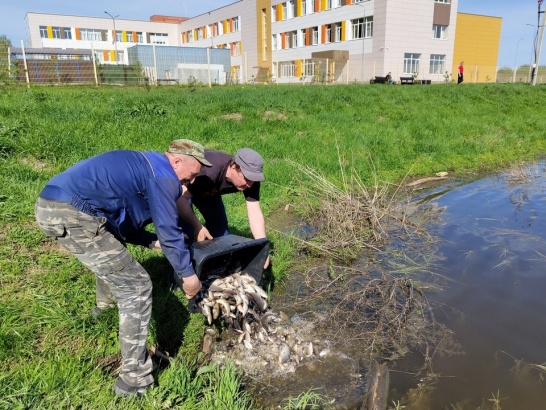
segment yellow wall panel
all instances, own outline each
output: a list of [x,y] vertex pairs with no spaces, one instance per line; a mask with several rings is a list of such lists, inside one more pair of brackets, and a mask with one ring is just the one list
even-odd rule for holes
[[457,78],[458,67],[461,61],[464,61],[464,82],[496,82],[496,76],[502,21],[501,17],[494,17],[462,13],[458,13],[454,47],[452,74],[453,79]]
[[301,77],[302,73],[302,60],[296,60],[295,63],[296,63],[295,72],[295,76],[297,77]]
[[49,39],[52,39],[53,37],[52,28],[51,26],[47,26],[47,35]]

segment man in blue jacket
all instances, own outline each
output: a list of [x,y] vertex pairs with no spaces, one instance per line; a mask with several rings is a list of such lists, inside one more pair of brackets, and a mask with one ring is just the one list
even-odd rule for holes
[[[67,249],[96,275],[96,312],[117,304],[119,312],[119,337],[122,359],[121,370],[113,391],[121,396],[140,395],[153,386],[152,362],[146,348],[152,301],[152,284],[149,274],[133,257],[124,245],[129,243],[152,247],[160,247],[174,269],[177,282],[189,300],[199,292],[201,285],[192,265],[189,251],[184,240],[184,234],[179,226],[176,202],[182,195],[182,184],[189,184],[198,174],[203,166],[212,166],[205,158],[203,146],[195,142],[182,139],[171,142],[167,153],[122,150],[107,152],[80,162],[50,180],[40,193],[35,207],[36,219],[42,231]],[[155,234],[145,231],[145,225],[154,222]]]

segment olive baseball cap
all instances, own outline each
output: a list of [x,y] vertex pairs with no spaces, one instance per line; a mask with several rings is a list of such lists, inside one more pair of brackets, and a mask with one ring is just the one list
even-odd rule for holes
[[213,165],[205,158],[204,149],[202,145],[196,142],[186,139],[178,139],[171,142],[169,146],[168,152],[172,154],[177,154],[188,155],[193,157],[205,166],[210,167]]
[[250,181],[257,182],[266,180],[263,173],[263,159],[260,154],[253,150],[249,148],[242,148],[237,151],[234,158],[235,162],[240,168],[244,176]]

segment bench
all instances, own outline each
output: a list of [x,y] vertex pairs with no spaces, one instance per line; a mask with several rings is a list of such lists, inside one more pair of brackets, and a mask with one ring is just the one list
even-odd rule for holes
[[400,77],[400,83],[401,85],[408,84],[410,85],[414,83],[414,78],[412,77]]
[[387,81],[386,77],[379,76],[375,76],[374,80],[373,81],[374,84],[386,84],[387,82]]

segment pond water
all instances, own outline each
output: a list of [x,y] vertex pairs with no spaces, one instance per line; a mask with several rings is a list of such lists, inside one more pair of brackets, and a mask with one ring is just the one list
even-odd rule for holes
[[[463,356],[433,357],[433,377],[427,378],[429,387],[421,401],[408,405],[405,409],[542,409],[546,408],[546,386],[543,380],[546,374],[532,365],[542,365],[546,360],[546,167],[543,162],[469,183],[447,185],[422,194],[419,199],[424,203],[442,209],[441,222],[430,227],[431,232],[440,238],[439,251],[444,257],[440,271],[452,281],[443,291],[433,297],[442,307],[435,317],[455,332],[455,336],[464,352]],[[409,357],[392,368],[390,401],[399,399],[422,380],[415,377],[417,358]]]
[[[365,256],[354,264],[362,272],[372,272],[379,267],[403,269],[394,255],[408,255],[417,267],[409,275],[437,275],[443,278],[441,291],[430,293],[428,297],[434,307],[435,320],[453,331],[463,355],[442,356],[440,349],[429,352],[432,359],[427,372],[423,372],[423,352],[405,355],[404,359],[389,361],[390,379],[388,390],[388,405],[398,402],[407,410],[487,410],[530,410],[546,408],[546,363],[543,372],[537,367],[546,362],[546,199],[546,163],[537,163],[471,182],[448,179],[440,186],[420,188],[412,192],[412,202],[408,208],[425,212],[430,218],[426,226],[434,240],[419,244],[394,241],[387,250],[371,257]],[[359,322],[343,327],[334,319],[330,324],[315,327],[313,337],[331,345],[331,354],[306,360],[280,377],[272,364],[265,367],[263,373],[252,378],[248,387],[264,408],[274,408],[287,403],[286,399],[308,391],[313,391],[331,399],[328,408],[343,409],[360,409],[366,391],[369,363],[363,359],[369,346],[369,339],[352,338],[362,333]],[[309,281],[308,267],[302,267],[302,272],[293,274],[272,301],[273,309],[287,312],[289,317],[302,323],[316,323],[317,316],[330,317],[333,310],[339,308],[341,299],[331,293],[325,298],[316,297],[316,288]],[[319,284],[329,282],[328,267],[320,266],[315,272]],[[350,304],[345,316],[365,317],[368,313]],[[296,219],[281,221],[284,226],[302,223]],[[348,288],[355,300],[361,294],[358,289]],[[408,326],[423,327],[423,322],[413,322]],[[433,267],[425,264],[427,259],[434,259]],[[423,315],[424,322],[431,317]]]

